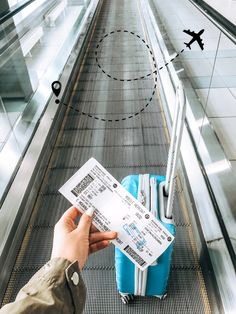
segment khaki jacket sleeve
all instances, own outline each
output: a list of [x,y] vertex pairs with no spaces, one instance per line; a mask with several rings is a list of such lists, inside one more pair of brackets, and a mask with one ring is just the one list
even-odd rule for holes
[[24,314],[32,313],[37,314],[46,313],[54,314],[58,313],[65,314],[75,313],[78,314],[83,312],[86,296],[86,289],[78,267],[78,262],[72,263],[62,258],[56,258],[51,260],[39,270],[19,292],[16,298],[15,302],[7,304],[0,310],[0,314]]

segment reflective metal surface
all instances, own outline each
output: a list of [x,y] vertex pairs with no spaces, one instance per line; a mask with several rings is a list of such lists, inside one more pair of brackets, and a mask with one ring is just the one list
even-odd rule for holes
[[[221,63],[231,65],[224,71],[231,71],[230,83],[234,83],[234,57],[235,51],[233,43],[217,30],[206,17],[202,17],[198,10],[185,1],[174,2],[152,1],[155,14],[155,20],[158,25],[156,32],[159,45],[156,50],[161,50],[166,62],[175,55],[175,51],[179,51],[184,40],[182,31],[187,28],[187,24],[197,27],[198,23],[205,26],[209,36],[205,38],[206,50],[203,54],[196,45],[191,51],[185,51],[181,55],[181,59],[168,66],[171,79],[167,79],[168,75],[160,74],[162,82],[166,91],[171,94],[174,85],[178,85],[178,77],[184,81],[188,101],[187,116],[188,128],[184,133],[184,144],[182,148],[182,155],[200,220],[201,225],[215,272],[218,286],[223,300],[225,313],[232,313],[235,309],[235,274],[233,249],[235,236],[235,207],[233,187],[235,182],[235,177],[229,162],[230,159],[223,147],[228,142],[219,141],[218,130],[214,130],[209,122],[210,118],[209,112],[214,109],[220,115],[222,110],[230,115],[234,107],[230,107],[235,101],[233,97],[230,101],[226,101],[224,105],[219,106],[220,100],[225,99],[231,88],[223,88],[220,83],[225,83],[228,78],[221,75],[215,70],[219,58]],[[204,106],[201,102],[200,91],[205,91],[207,96]],[[209,102],[209,95],[216,93],[220,94]],[[169,110],[173,116],[173,110],[168,101]],[[222,35],[224,38],[221,51],[220,47]],[[170,15],[177,22],[173,25]],[[191,145],[195,146],[191,155]],[[215,35],[218,41],[212,41]],[[223,126],[228,128],[227,123]]]
[[66,0],[50,2],[43,0],[33,2],[0,25],[0,120],[0,170],[1,174],[0,181],[0,204],[2,204],[3,200],[21,161],[23,156],[32,136],[36,129],[40,118],[47,105],[48,99],[51,93],[50,82],[57,79],[60,75],[62,71],[74,45],[78,38],[80,23],[85,13],[89,2],[84,2],[80,5],[67,2]]
[[[32,204],[34,204],[37,190],[41,184],[41,181],[44,175],[45,169],[44,163],[47,162],[51,152],[51,142],[56,135],[61,122],[60,120],[64,113],[63,110],[58,111],[59,104],[55,104],[54,96],[50,101],[41,118],[37,130],[35,130],[34,136],[23,158],[22,162],[18,171],[4,201],[0,211],[0,275],[1,279],[0,300],[2,300],[4,292],[22,240],[24,236],[26,226],[32,211]],[[58,60],[58,66],[64,67],[60,80],[62,84],[62,93],[64,97],[68,97],[70,86],[68,83],[68,76],[73,82],[73,72],[77,61],[80,57],[80,53],[83,53],[83,48],[86,35],[96,10],[98,1],[94,0],[88,7],[83,19],[79,25],[75,25],[75,32],[79,35],[79,39],[69,58],[65,68],[63,63],[64,59]],[[9,163],[11,155],[7,154],[5,169],[9,171]],[[48,93],[45,97],[50,95],[50,85],[54,78],[52,73],[51,80],[46,89]],[[68,37],[68,45],[73,39],[73,33],[72,38]],[[16,147],[12,147],[12,151],[17,153]],[[63,53],[68,54],[67,49]],[[37,98],[40,95],[36,91]],[[67,48],[70,49],[70,44]]]
[[181,58],[175,60],[173,65],[179,78],[184,81],[187,96],[191,110],[195,119],[188,122],[210,183],[212,188],[232,246],[235,250],[236,227],[235,229],[236,217],[236,200],[233,191],[236,180],[234,168],[235,159],[234,152],[236,148],[235,137],[235,127],[236,99],[234,93],[236,81],[236,54],[235,43],[224,34],[204,16],[190,3],[186,0],[178,1],[153,1],[157,10],[161,32],[170,56],[176,51],[180,51],[183,47],[183,42],[186,41],[186,37],[182,30],[186,29],[197,30],[201,28],[205,29],[203,37],[205,48],[203,52],[200,49],[197,44],[192,46],[191,51],[187,49],[181,54]]

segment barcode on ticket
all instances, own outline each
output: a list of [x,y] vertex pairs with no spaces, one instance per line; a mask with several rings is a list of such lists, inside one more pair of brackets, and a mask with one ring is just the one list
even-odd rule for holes
[[77,198],[83,191],[84,190],[85,190],[94,179],[91,175],[87,174],[89,175],[86,175],[71,191]]
[[137,254],[128,244],[124,249],[126,252],[127,253],[141,266],[145,266],[146,264],[146,263],[142,258],[142,257]]
[[98,224],[103,231],[110,231],[110,229],[104,224],[103,223],[98,217],[94,217],[94,221]]

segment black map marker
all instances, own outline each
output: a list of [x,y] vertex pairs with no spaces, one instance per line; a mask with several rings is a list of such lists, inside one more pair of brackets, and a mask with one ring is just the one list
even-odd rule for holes
[[[52,90],[53,92],[56,96],[57,97],[59,96],[61,89],[61,83],[58,81],[54,81],[51,85]],[[54,102],[59,103],[60,101],[58,99]]]

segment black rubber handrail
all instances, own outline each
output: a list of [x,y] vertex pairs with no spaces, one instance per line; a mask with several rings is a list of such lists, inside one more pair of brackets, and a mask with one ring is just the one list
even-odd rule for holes
[[0,25],[2,24],[10,18],[12,17],[21,11],[33,2],[37,1],[35,0],[28,0],[26,1],[22,4],[17,5],[13,7],[14,8],[8,10],[7,12],[2,14],[1,16],[0,14]]
[[[234,24],[230,21],[224,16],[211,6],[204,1],[202,0],[189,0],[196,8],[200,9],[201,12],[209,19],[210,16],[213,21],[217,22],[216,27],[217,27],[221,26],[222,30],[227,37],[232,40],[236,43],[236,25]],[[227,36],[230,35],[231,37]]]

